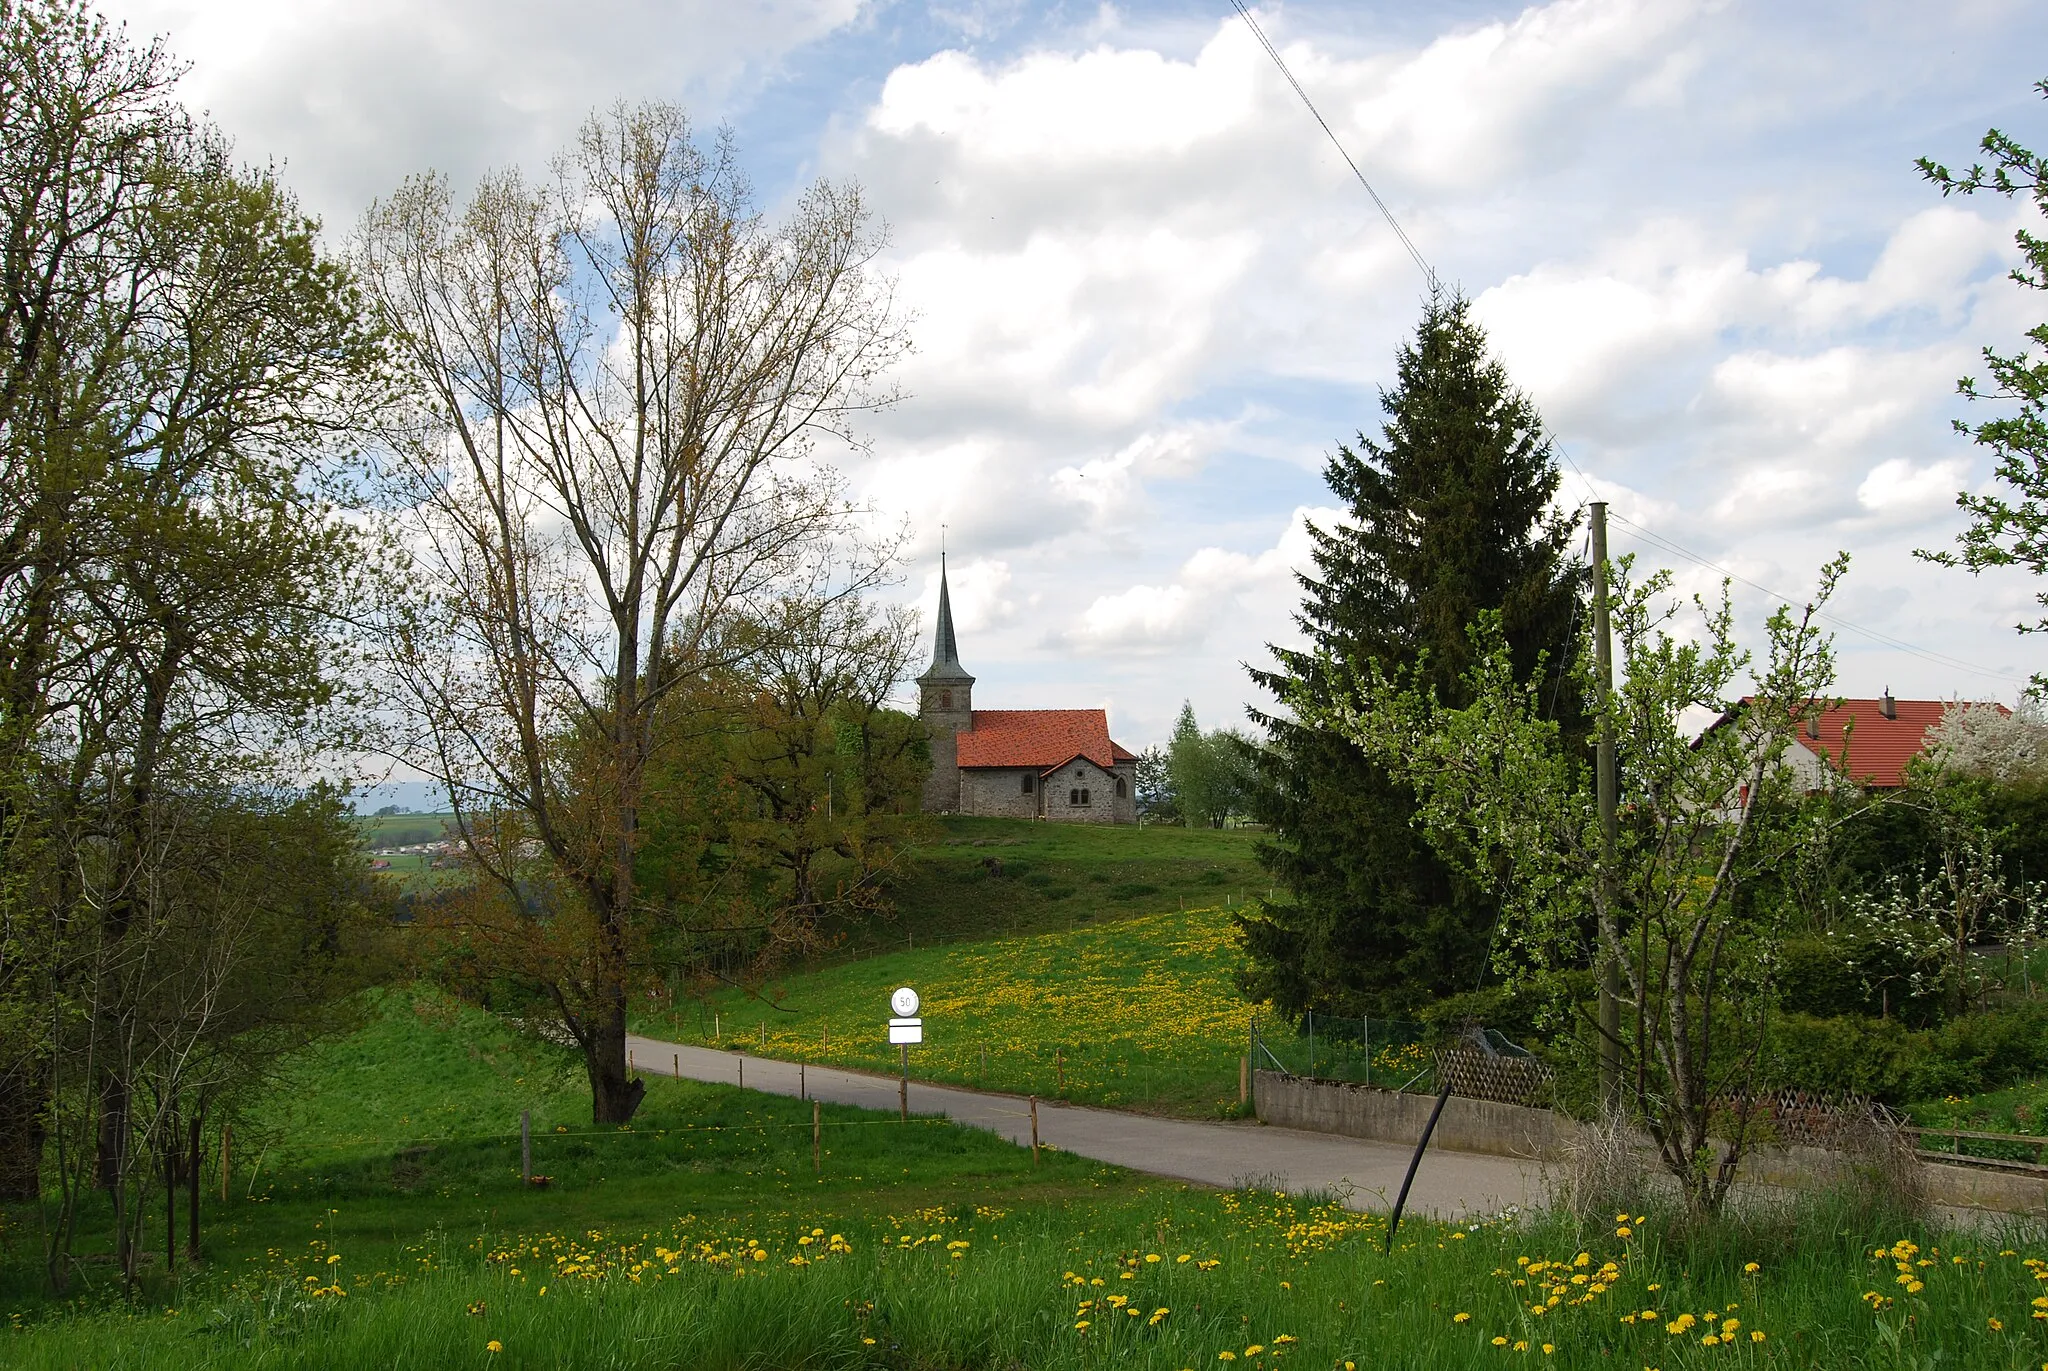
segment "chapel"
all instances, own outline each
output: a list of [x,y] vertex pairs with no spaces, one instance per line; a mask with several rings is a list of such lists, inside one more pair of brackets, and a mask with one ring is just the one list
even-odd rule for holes
[[1111,740],[1103,709],[975,710],[971,704],[974,680],[960,664],[942,553],[941,584],[932,664],[919,678],[919,714],[931,731],[932,770],[921,797],[924,812],[1101,823],[1136,822],[1136,755]]

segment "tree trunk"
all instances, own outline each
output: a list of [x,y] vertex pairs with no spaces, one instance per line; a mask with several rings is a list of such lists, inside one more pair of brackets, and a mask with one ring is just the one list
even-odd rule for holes
[[48,1066],[33,1058],[0,1075],[0,1201],[31,1202],[39,1198],[46,1126],[44,1110],[48,1093]]
[[600,1124],[625,1124],[634,1117],[645,1093],[644,1081],[628,1079],[626,1048],[626,1007],[623,987],[618,987],[616,995],[607,994],[607,1003],[586,1022],[586,1065],[592,1093],[594,1122]]
[[200,1257],[200,1210],[202,1155],[202,1112],[194,1114],[189,1123],[188,1138],[185,1158],[188,1192],[187,1261],[196,1265]]

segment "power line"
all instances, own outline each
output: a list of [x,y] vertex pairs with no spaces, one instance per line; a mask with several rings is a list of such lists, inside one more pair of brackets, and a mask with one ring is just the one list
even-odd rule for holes
[[1390,228],[1424,276],[1433,291],[1439,284],[1437,275],[1340,141],[1311,98],[1293,74],[1278,51],[1264,33],[1244,0],[1231,0],[1234,8],[1313,117],[1371,199]]
[[[1998,672],[1988,671],[1972,663],[1927,649],[1858,624],[1822,608],[1815,616],[1875,643],[1911,655],[1935,665],[2023,688],[2030,683]],[[1610,518],[1630,529],[1638,540],[1712,571],[1786,605],[1794,605],[1800,602],[1729,569],[1609,510]]]
[[[1343,145],[1256,20],[1245,0],[1230,0],[1234,8],[1338,152],[1433,290],[1439,286],[1439,278]],[[1820,618],[1867,639],[1937,665],[2024,688],[2028,682],[1928,650],[1851,622],[1823,609],[1817,612]],[[1798,602],[1730,570],[1609,510],[1611,519],[1628,527],[1639,539],[1757,591],[1789,606]],[[1562,444],[1546,429],[1554,450],[1563,457],[1592,499],[1598,499],[1597,489]]]

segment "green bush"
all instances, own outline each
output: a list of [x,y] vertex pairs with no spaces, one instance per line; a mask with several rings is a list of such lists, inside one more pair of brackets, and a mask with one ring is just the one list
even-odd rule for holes
[[1942,1018],[1946,1003],[1945,987],[1933,986],[1917,996],[1907,987],[1915,967],[1910,955],[1900,948],[1865,939],[1811,936],[1789,939],[1781,946],[1777,980],[1781,1007],[1790,1012],[1817,1017],[1864,1016],[1901,1020],[1914,1027],[1928,1026]]
[[1933,1029],[1916,1029],[1897,1020],[1858,1015],[1819,1016],[1787,1012],[1775,1022],[1763,1077],[1772,1085],[1798,1087],[1824,1093],[1856,1092],[1890,1104],[1955,1095],[1967,1095],[2002,1087],[2048,1068],[2048,1006],[2028,1005],[1960,1017]]

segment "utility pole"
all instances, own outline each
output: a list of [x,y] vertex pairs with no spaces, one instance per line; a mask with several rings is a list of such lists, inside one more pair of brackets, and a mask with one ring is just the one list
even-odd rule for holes
[[[1617,839],[1617,783],[1613,708],[1613,668],[1608,596],[1607,505],[1603,500],[1590,503],[1590,535],[1594,577],[1593,620],[1600,713],[1596,757],[1596,791],[1601,829],[1601,849],[1598,876],[1601,904],[1612,916]],[[1598,1013],[1600,1039],[1598,1076],[1600,1100],[1605,1111],[1617,1111],[1620,1103],[1620,1045],[1619,966],[1612,952],[1596,934],[1599,980]]]

